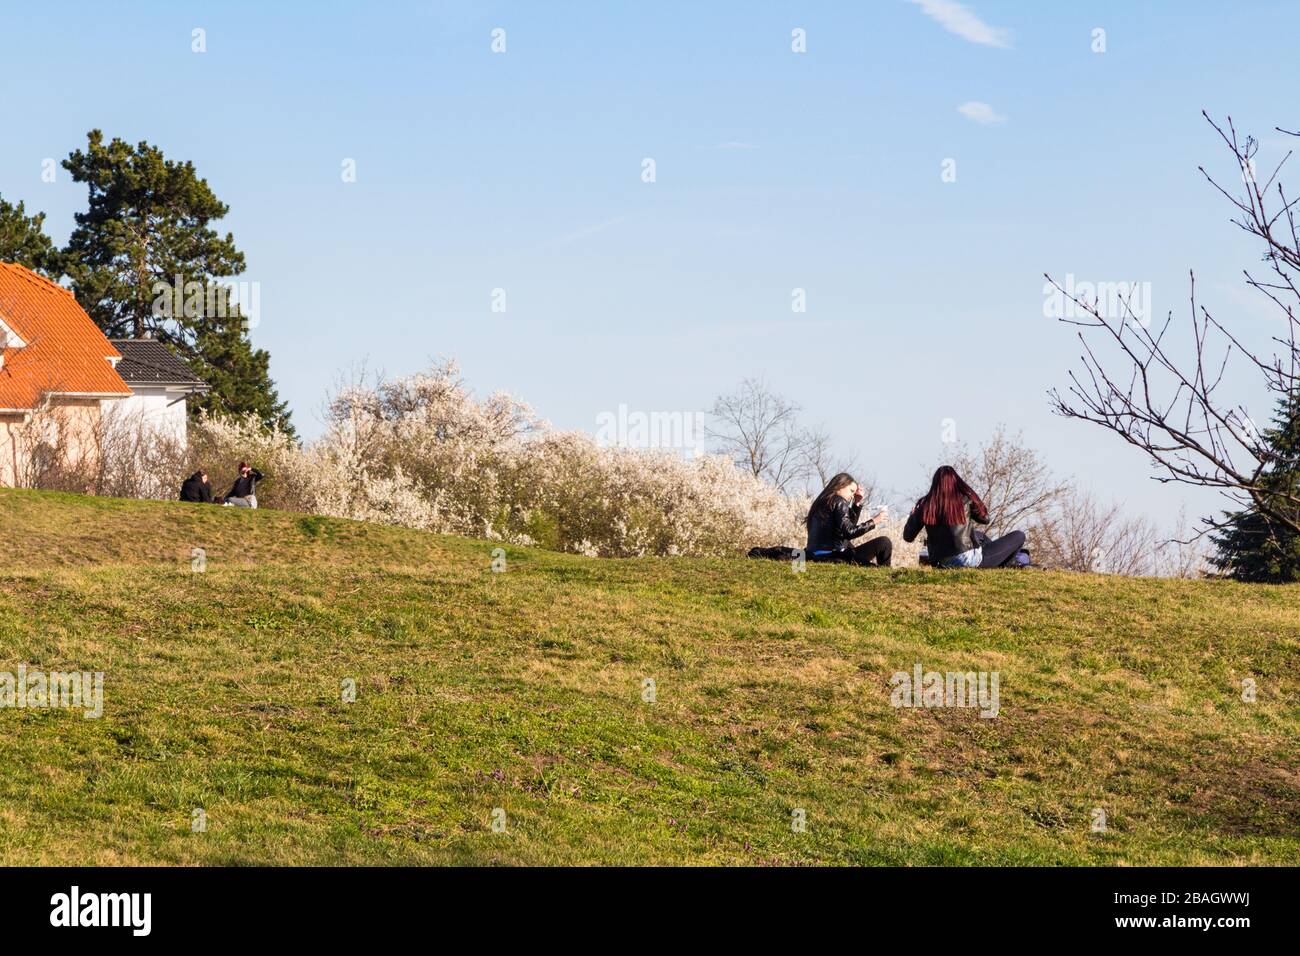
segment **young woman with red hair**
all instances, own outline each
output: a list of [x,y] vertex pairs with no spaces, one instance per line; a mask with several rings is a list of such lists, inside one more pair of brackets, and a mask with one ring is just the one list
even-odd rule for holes
[[974,524],[988,524],[987,508],[979,497],[952,467],[944,465],[935,472],[929,492],[917,502],[906,523],[903,533],[904,541],[913,542],[923,526],[927,534],[927,546],[930,563],[937,567],[1001,567],[1013,565],[1016,553],[1025,545],[1024,532],[1014,531],[992,541],[975,529]]

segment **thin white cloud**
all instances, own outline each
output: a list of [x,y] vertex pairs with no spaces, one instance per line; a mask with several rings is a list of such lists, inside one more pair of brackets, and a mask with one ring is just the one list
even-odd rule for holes
[[753,150],[759,148],[755,145],[750,143],[733,141],[734,142],[726,142],[718,144],[711,148],[715,150]]
[[970,8],[953,0],[908,0],[921,7],[923,12],[949,31],[973,43],[1006,49],[1012,47],[1009,31],[988,25]]
[[1253,318],[1264,321],[1277,321],[1290,324],[1286,313],[1260,291],[1242,283],[1217,282],[1214,288],[1226,298],[1231,300],[1233,308],[1250,314]]
[[625,217],[619,217],[585,227],[542,244],[541,248],[549,248],[567,245],[598,234],[612,227],[625,221]]
[[1007,121],[1007,117],[998,113],[987,103],[976,101],[968,101],[957,107],[957,111],[971,120],[982,125],[996,125]]

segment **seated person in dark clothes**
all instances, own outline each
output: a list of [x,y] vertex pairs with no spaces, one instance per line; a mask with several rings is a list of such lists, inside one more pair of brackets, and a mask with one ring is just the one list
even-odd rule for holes
[[834,476],[813,502],[805,520],[808,532],[806,559],[812,561],[836,561],[867,565],[875,562],[882,566],[890,566],[892,557],[892,541],[885,535],[856,546],[851,542],[875,528],[877,520],[882,520],[887,512],[883,510],[866,522],[859,523],[863,495],[860,487],[853,477],[845,472]]
[[257,509],[256,491],[256,482],[264,478],[262,473],[241,460],[238,468],[239,474],[225,498],[223,504],[228,506]]
[[984,568],[1012,566],[1017,552],[1024,546],[1026,538],[1023,532],[1015,531],[991,541],[974,527],[974,523],[988,524],[988,512],[983,502],[952,467],[944,465],[935,472],[929,492],[919,500],[909,516],[903,531],[904,541],[913,542],[924,526],[927,536],[928,557],[933,566],[945,568]]
[[180,491],[179,500],[189,502],[213,503],[213,496],[207,473],[201,470],[196,472],[183,481]]

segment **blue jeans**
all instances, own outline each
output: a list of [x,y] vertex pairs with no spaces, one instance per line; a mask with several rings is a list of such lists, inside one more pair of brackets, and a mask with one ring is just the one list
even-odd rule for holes
[[982,547],[975,548],[952,556],[940,563],[941,568],[966,568],[979,567],[983,559]]

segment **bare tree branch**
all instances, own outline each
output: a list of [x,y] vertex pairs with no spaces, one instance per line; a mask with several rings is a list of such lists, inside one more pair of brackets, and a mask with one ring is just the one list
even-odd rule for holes
[[823,429],[808,429],[799,422],[800,407],[771,390],[761,379],[745,379],[734,393],[717,397],[710,412],[714,421],[706,430],[717,451],[732,458],[739,467],[785,491],[790,490],[811,476],[819,476],[831,466],[830,440]]
[[[1273,336],[1270,356],[1253,349],[1197,302],[1194,274],[1190,282],[1189,322],[1191,358],[1166,343],[1165,334],[1175,327],[1172,312],[1155,332],[1135,315],[1127,298],[1117,310],[1103,311],[1097,301],[1085,301],[1069,293],[1048,276],[1048,281],[1078,308],[1079,315],[1059,319],[1078,328],[1082,371],[1072,371],[1065,394],[1053,389],[1049,394],[1055,413],[1101,425],[1148,455],[1156,469],[1155,480],[1218,489],[1239,509],[1256,511],[1300,533],[1300,490],[1268,480],[1275,458],[1243,403],[1226,398],[1221,392],[1230,368],[1241,363],[1257,371],[1273,398],[1283,400],[1300,389],[1300,296],[1296,275],[1300,268],[1300,238],[1296,218],[1297,199],[1289,199],[1281,182],[1275,183],[1289,152],[1261,185],[1254,165],[1258,143],[1250,136],[1241,141],[1230,118],[1223,127],[1203,114],[1233,155],[1244,188],[1232,193],[1201,168],[1206,179],[1238,211],[1233,223],[1262,242],[1269,278],[1260,280],[1246,272],[1246,283],[1279,308],[1286,323],[1286,336]],[[1202,533],[1216,526],[1207,518]]]

